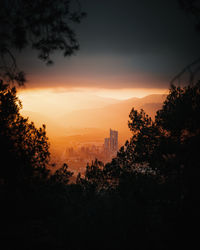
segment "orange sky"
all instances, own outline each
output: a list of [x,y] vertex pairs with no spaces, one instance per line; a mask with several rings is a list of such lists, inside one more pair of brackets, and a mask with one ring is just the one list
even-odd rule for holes
[[[26,88],[19,90],[18,95],[23,105],[23,110],[35,112],[39,112],[41,114],[52,116],[59,116],[67,112],[70,112],[74,110],[94,108],[98,108],[119,100],[123,100],[128,99],[134,97],[143,97],[152,94],[166,94],[168,90],[164,89],[144,89],[137,88],[127,89],[115,89],[81,88],[70,89],[64,88],[56,88]],[[115,100],[109,100],[110,98]]]

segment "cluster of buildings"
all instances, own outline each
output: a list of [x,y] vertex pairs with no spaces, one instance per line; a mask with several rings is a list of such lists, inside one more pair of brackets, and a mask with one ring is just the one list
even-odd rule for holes
[[63,155],[62,160],[67,162],[68,165],[72,167],[74,173],[76,174],[85,170],[85,166],[89,163],[90,163],[96,159],[97,159],[105,163],[111,161],[113,157],[115,157],[117,153],[118,149],[118,131],[117,131],[110,129],[110,137],[104,139],[104,144],[103,144],[99,142],[90,142],[80,143],[77,145],[72,146],[74,147],[67,147]]
[[84,171],[87,164],[90,163],[96,159],[98,159],[102,161],[104,160],[104,153],[102,148],[102,144],[101,146],[97,144],[92,144],[84,143],[86,144],[81,144],[77,146],[71,147],[66,148],[66,149],[63,160],[67,162],[68,165],[72,168],[75,175]]

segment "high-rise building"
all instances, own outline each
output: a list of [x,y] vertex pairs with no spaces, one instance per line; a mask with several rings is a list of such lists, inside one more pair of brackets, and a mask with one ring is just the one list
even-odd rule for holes
[[118,150],[118,131],[117,131],[110,129],[110,136],[109,138],[105,138],[104,141],[104,151],[108,153],[116,153]]
[[104,141],[104,151],[109,152],[110,150],[110,138],[105,138]]
[[118,150],[118,131],[117,131],[110,129],[110,149],[113,153],[114,152]]

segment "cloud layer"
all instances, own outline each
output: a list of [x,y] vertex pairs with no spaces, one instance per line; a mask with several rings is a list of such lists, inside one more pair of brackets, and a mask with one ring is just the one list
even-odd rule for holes
[[179,7],[176,1],[172,0],[167,1],[157,0],[148,1],[144,0],[137,1],[133,0],[119,1],[121,0],[103,0],[99,1],[85,0],[82,4],[83,9],[88,13],[88,16],[79,26],[75,27],[80,43],[81,48],[77,55],[70,58],[64,58],[58,53],[53,56],[56,65],[51,67],[47,67],[37,59],[37,54],[31,50],[27,49],[24,53],[17,55],[20,66],[24,69],[27,74],[29,81],[28,86],[37,87],[64,87],[69,88],[78,87],[107,88],[111,89],[118,88],[168,88],[169,81],[188,63],[194,60],[200,51],[199,46],[200,41],[198,36],[195,32],[192,22]]

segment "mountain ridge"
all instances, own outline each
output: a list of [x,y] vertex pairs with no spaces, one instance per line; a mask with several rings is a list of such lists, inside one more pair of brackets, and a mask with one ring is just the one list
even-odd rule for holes
[[154,118],[156,111],[161,108],[166,95],[156,94],[152,94],[154,95],[149,95],[142,98],[131,98],[124,100],[122,100],[116,103],[107,105],[108,106],[97,108],[83,109],[75,110],[71,112],[67,112],[56,119],[45,115],[34,112],[23,111],[22,113],[26,114],[26,116],[29,116],[29,121],[33,120],[36,124],[40,126],[43,124],[47,124],[47,134],[50,138],[68,137],[72,135],[75,136],[78,134],[90,135],[91,133],[95,137],[95,130],[96,128],[96,136],[99,134],[98,129],[105,131],[108,131],[110,127],[119,131],[119,137],[122,142],[129,138],[131,134],[128,127],[128,121],[130,112],[133,107],[137,110],[143,109],[148,115]]

